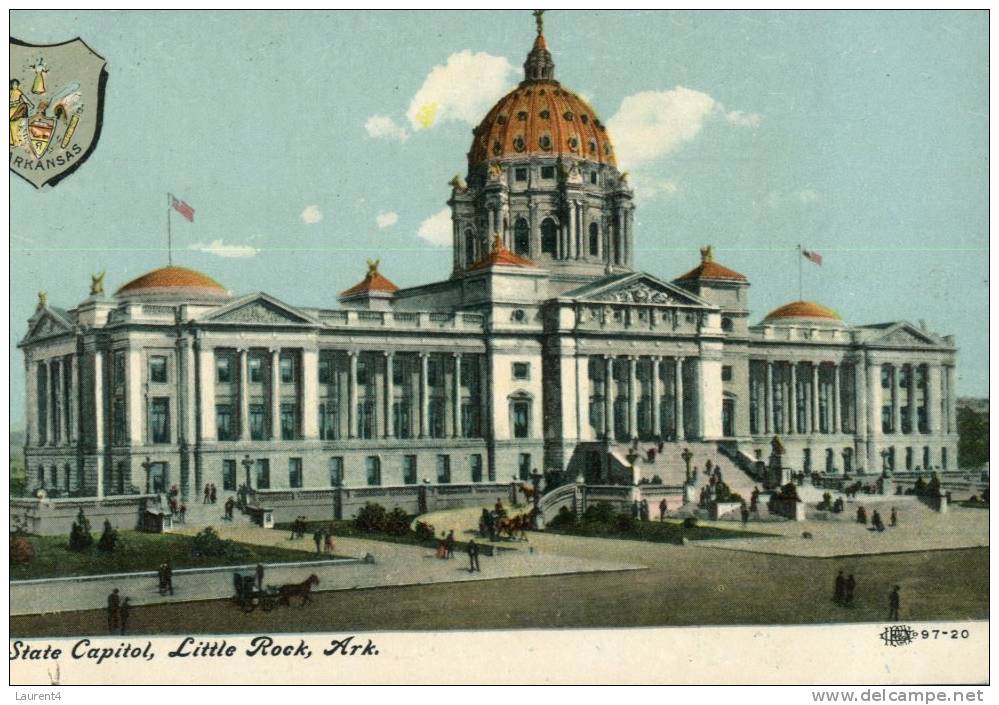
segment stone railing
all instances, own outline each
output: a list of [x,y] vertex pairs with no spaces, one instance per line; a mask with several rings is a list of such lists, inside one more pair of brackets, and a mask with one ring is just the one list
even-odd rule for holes
[[472,332],[482,332],[484,324],[484,316],[474,313],[382,311],[344,309],[346,310],[318,310],[316,316],[324,326],[337,328],[343,326],[370,327],[396,329],[454,329]]

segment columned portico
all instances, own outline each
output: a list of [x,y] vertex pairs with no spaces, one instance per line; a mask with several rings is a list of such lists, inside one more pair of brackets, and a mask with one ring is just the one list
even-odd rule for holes
[[239,437],[241,441],[247,441],[250,439],[249,416],[249,393],[248,370],[248,351],[245,347],[238,350],[239,370]]
[[271,439],[276,440],[281,439],[281,399],[280,348],[270,348],[270,387],[271,385],[270,410]]
[[638,438],[638,390],[637,367],[637,359],[634,355],[627,358],[628,372],[628,433],[630,438],[634,440]]
[[686,439],[684,416],[684,398],[683,375],[684,358],[678,355],[674,361],[674,385],[675,389],[674,402],[674,413],[676,437],[677,441],[682,441]]
[[384,438],[395,438],[396,431],[394,427],[394,401],[395,397],[394,386],[394,354],[390,351],[384,352],[385,366],[385,371],[384,382],[385,388],[384,395],[383,418]]

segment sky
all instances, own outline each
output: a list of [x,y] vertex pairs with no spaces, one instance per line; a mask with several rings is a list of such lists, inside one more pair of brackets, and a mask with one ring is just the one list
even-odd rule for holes
[[[535,36],[530,12],[11,12],[11,36],[33,44],[57,43],[79,36],[107,60],[108,78],[101,140],[86,164],[56,186],[38,191],[17,177],[11,180],[11,419],[23,418],[23,359],[16,348],[42,289],[54,305],[71,308],[87,297],[91,273],[105,271],[107,292],[166,262],[166,195],[169,191],[196,208],[195,222],[173,218],[174,262],[207,273],[238,294],[265,291],[292,305],[337,307],[336,294],[363,278],[368,258],[381,257],[381,271],[402,288],[448,277],[451,265],[448,180],[464,173],[473,128],[494,102],[522,78],[521,66]],[[798,244],[823,255],[822,267],[804,261],[804,297],[832,307],[850,324],[925,320],[930,330],[957,338],[959,395],[988,396],[987,14],[983,12],[774,12],[548,11],[544,27],[558,80],[587,99],[605,122],[636,193],[635,267],[669,280],[697,265],[701,245],[713,244],[716,260],[749,276],[753,322],[798,296]]]

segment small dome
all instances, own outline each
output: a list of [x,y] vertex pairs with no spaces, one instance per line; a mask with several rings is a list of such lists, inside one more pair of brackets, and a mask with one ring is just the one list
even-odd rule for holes
[[115,297],[119,299],[140,300],[204,301],[218,302],[229,300],[232,296],[221,284],[204,274],[184,267],[168,266],[147,273],[127,283],[116,292]]
[[723,280],[743,282],[747,282],[747,278],[742,274],[726,267],[714,261],[713,250],[711,244],[701,248],[701,262],[698,266],[677,278],[675,281],[716,280]]
[[810,321],[814,323],[836,324],[841,325],[843,320],[836,312],[829,308],[814,302],[804,301],[795,301],[780,307],[770,312],[764,319],[764,323],[774,323],[790,319]]
[[339,295],[340,299],[363,295],[368,295],[374,293],[379,293],[385,295],[391,295],[398,291],[399,287],[397,286],[378,271],[380,260],[368,260],[368,271],[365,277],[360,282],[349,288],[343,291]]
[[505,247],[500,236],[496,235],[493,241],[491,251],[485,256],[470,266],[467,270],[472,271],[489,268],[495,266],[530,267],[538,267],[535,263],[528,259],[515,254]]

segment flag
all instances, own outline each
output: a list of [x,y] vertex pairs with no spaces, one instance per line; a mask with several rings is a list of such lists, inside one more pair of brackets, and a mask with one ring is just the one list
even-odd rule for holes
[[170,195],[171,206],[185,218],[190,222],[194,222],[194,209],[189,204]]
[[820,266],[822,265],[822,256],[818,253],[812,251],[806,250],[801,251],[803,257],[816,264]]

